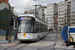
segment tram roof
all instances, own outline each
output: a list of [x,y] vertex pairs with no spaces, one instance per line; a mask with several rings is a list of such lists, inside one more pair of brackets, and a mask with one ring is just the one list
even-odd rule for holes
[[30,16],[35,18],[35,21],[39,22],[43,24],[48,25],[40,19],[34,16],[36,15],[32,14],[22,14],[17,17],[26,16]]
[[35,18],[35,15],[33,14],[22,14],[17,17],[26,16],[30,16]]

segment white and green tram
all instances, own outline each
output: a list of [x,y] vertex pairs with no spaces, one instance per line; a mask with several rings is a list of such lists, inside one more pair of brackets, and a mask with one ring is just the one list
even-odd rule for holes
[[38,41],[43,38],[47,36],[47,23],[46,23],[40,19],[36,17],[34,16],[36,15],[30,14],[21,14],[23,15],[19,15],[17,19],[18,22],[17,23],[18,26],[16,27],[18,28],[17,31],[17,39],[21,41]]

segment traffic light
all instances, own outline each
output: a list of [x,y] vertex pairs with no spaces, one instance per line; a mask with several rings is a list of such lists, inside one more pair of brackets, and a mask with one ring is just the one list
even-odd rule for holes
[[15,25],[13,23],[13,18],[10,18],[9,22],[10,26],[11,26]]

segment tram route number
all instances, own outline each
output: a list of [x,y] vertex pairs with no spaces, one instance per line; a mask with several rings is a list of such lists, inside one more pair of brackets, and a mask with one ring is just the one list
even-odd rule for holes
[[24,32],[23,37],[26,37],[26,33],[25,34]]

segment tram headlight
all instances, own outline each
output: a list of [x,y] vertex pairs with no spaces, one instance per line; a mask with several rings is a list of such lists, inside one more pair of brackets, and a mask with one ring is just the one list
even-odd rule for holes
[[31,35],[33,34],[28,34]]
[[17,34],[20,35],[22,34]]

